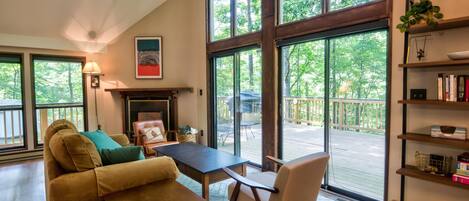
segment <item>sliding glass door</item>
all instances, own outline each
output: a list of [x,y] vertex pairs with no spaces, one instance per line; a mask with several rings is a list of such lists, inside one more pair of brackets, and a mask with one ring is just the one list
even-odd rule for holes
[[259,49],[248,49],[250,50],[240,51],[214,58],[213,60],[214,90],[215,129],[216,137],[216,145],[218,149],[245,158],[256,164],[261,164],[262,146],[261,118],[262,69]]
[[387,31],[365,33],[330,39],[330,46],[329,67],[330,71],[329,84],[329,152],[332,156],[330,160],[328,177],[329,185],[378,200],[383,199],[385,171],[385,139],[386,101],[387,43]]
[[385,164],[387,68],[387,31],[374,31],[299,43],[291,44],[281,47],[282,63],[282,122],[281,151],[285,160],[290,160],[308,154],[324,151],[331,155],[327,172],[324,182],[325,187],[331,190],[351,195],[361,200],[373,199],[382,200],[384,195]]

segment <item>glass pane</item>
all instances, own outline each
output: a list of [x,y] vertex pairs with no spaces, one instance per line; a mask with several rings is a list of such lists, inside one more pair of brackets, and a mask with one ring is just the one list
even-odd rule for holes
[[0,112],[0,149],[4,148],[20,146],[24,145],[23,139],[24,134],[23,127],[23,109],[22,96],[21,63],[16,63],[4,62],[0,61],[0,108],[2,109]]
[[309,154],[324,151],[324,88],[325,84],[324,71],[325,67],[324,56],[325,49],[323,40],[287,46],[282,48],[282,67],[283,107],[283,159],[290,160]]
[[261,28],[261,0],[236,0],[236,35],[240,35],[253,32],[259,31]]
[[329,185],[379,200],[383,200],[385,161],[385,116],[387,53],[387,35],[385,31],[359,34],[330,40],[330,141]]
[[260,49],[253,49],[255,50],[244,51],[239,53],[240,59],[240,105],[241,118],[240,127],[240,135],[241,157],[251,161],[252,163],[262,164],[262,132],[261,127],[262,109],[261,105],[262,99],[261,97],[262,93],[262,75],[261,54]]
[[374,1],[378,1],[376,0],[330,0],[330,7],[329,7],[331,11],[342,9],[350,7],[352,7],[368,3]]
[[281,6],[280,23],[287,23],[300,20],[318,15],[322,13],[322,0],[281,0]]
[[212,3],[210,8],[211,34],[211,41],[215,41],[228,38],[231,37],[231,23],[230,0],[211,0]]
[[78,62],[64,62],[40,60],[34,60],[34,72],[35,92],[36,104],[78,103],[83,104],[83,92],[82,63]]
[[215,58],[215,82],[216,90],[215,94],[216,100],[216,111],[217,145],[217,149],[224,151],[234,154],[234,109],[233,105],[234,85],[234,56],[226,56],[228,57]]
[[84,127],[83,94],[83,85],[82,62],[76,62],[53,61],[45,60],[34,60],[34,65],[35,103],[37,108],[36,111],[36,122],[38,144],[42,143],[45,131],[52,122],[59,119],[66,119],[72,122],[80,131],[84,131]]

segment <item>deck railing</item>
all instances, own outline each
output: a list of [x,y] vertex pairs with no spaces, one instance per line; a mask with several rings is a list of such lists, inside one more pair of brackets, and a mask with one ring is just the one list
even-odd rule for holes
[[24,144],[24,140],[23,135],[24,137],[23,124],[23,111],[21,106],[1,106],[0,109],[0,148],[4,148],[11,147],[21,146]]
[[76,126],[78,130],[84,130],[84,124],[83,119],[84,121],[83,105],[80,103],[74,103],[70,104],[57,104],[43,105],[37,106],[36,112],[37,120],[37,125],[38,143],[42,143],[44,138],[45,132],[48,126],[54,121],[60,119],[65,119],[71,122]]
[[[341,130],[361,132],[380,133],[384,133],[385,129],[385,100],[366,100],[344,99],[330,99],[330,126],[335,129]],[[319,126],[323,126],[324,110],[324,98],[284,97],[283,106],[283,112],[284,120],[293,123]],[[232,116],[227,103],[228,97],[218,97],[217,102],[217,115],[219,120],[230,120]]]

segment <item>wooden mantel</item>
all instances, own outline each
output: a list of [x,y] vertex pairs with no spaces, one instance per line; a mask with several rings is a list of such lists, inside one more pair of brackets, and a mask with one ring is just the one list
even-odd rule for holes
[[193,92],[193,88],[191,87],[175,87],[171,88],[109,88],[104,90],[107,92],[117,92],[123,94],[140,93],[144,93],[167,92],[165,93],[170,92],[174,94],[178,94],[177,93],[186,91],[191,93]]

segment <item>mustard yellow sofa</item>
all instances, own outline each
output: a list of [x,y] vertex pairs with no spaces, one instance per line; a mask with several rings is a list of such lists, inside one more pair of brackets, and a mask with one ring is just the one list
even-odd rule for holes
[[[81,153],[84,151],[89,154],[79,154],[77,157],[89,163],[100,162],[99,155],[93,154],[94,151],[90,149],[90,143],[81,143],[70,148],[70,140],[65,138],[58,138],[59,135],[71,137],[75,140],[81,138],[75,126],[71,123],[65,120],[58,120],[51,124],[46,131],[44,142],[44,158],[46,198],[49,201],[129,201],[133,200],[144,201],[148,200],[157,201],[197,201],[203,199],[177,182],[176,179],[179,173],[175,163],[171,158],[165,157],[160,157],[149,159],[105,166],[99,165],[91,168],[83,165],[75,171],[71,171],[68,165],[72,167],[79,166],[75,160],[70,160],[65,162],[73,164],[64,165],[64,158],[55,159],[71,153],[77,155],[77,150]],[[129,145],[129,139],[124,135],[110,135],[115,141],[124,146]],[[62,147],[63,152],[70,152],[68,153],[57,153],[58,147]]]

